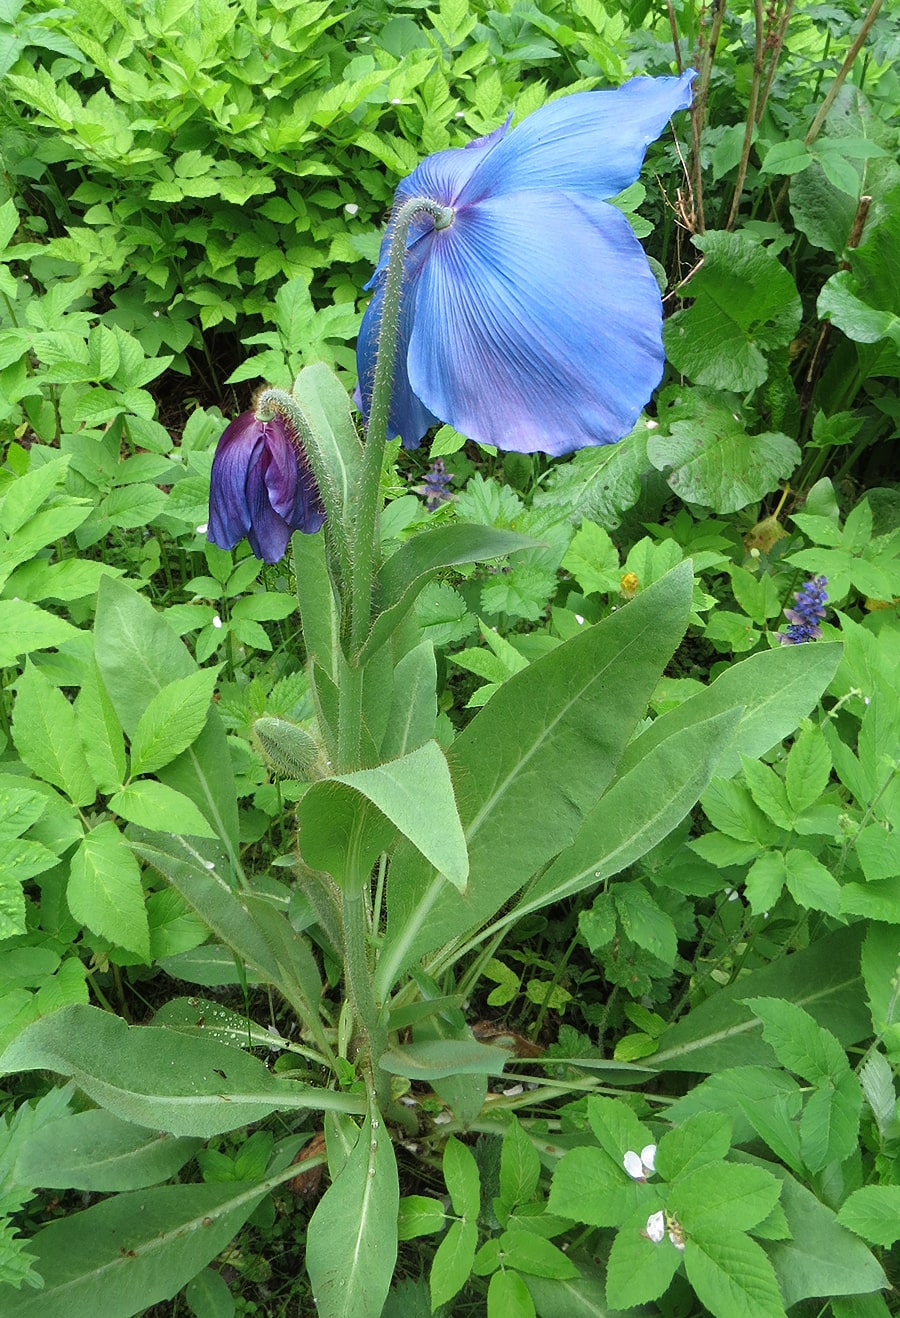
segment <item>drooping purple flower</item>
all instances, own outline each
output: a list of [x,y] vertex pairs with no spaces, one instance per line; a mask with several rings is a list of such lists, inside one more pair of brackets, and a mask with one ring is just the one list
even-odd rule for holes
[[[576,93],[545,105],[507,134],[509,122],[467,146],[427,157],[396,191],[395,210],[412,197],[426,197],[454,210],[450,224],[440,229],[424,214],[410,227],[389,430],[412,449],[436,421],[446,422],[473,439],[503,449],[556,454],[615,441],[630,431],[663,372],[661,299],[656,279],[626,217],[606,201],[637,180],[646,150],[675,111],[690,106],[692,70],[677,78],[635,78],[617,90]],[[360,385],[356,399],[368,421],[391,232],[389,225],[373,280],[374,294],[362,322],[357,351]]]
[[822,634],[819,624],[825,615],[827,577],[819,576],[809,580],[794,594],[795,606],[782,610],[790,625],[784,632],[778,633],[778,638],[781,644],[797,644],[820,638]]
[[266,422],[259,421],[253,412],[245,412],[227,426],[219,441],[212,467],[208,539],[222,549],[231,549],[246,535],[255,556],[272,564],[284,557],[292,533],[297,530],[312,534],[320,529],[324,520],[324,509],[306,456],[289,423],[279,415]]

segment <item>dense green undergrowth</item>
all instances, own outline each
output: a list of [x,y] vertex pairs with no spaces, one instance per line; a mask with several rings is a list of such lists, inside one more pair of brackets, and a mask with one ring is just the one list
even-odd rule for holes
[[[4,1314],[299,1314],[364,1315],[694,1314],[874,1318],[898,1310],[900,987],[900,497],[895,476],[900,336],[897,22],[888,5],[599,4],[596,0],[329,4],[262,1],[12,3],[0,12],[0,925],[0,1308]],[[389,444],[383,471],[381,614],[397,630],[364,695],[372,764],[406,764],[422,818],[378,815],[362,938],[386,1012],[384,1060],[392,1112],[377,1124],[365,1082],[356,987],[343,981],[341,904],[316,872],[348,884],[353,792],[379,807],[377,788],[332,776],[314,659],[337,690],[341,675],[309,595],[319,540],[274,567],[206,543],[211,458],[224,425],[265,381],[287,389],[299,372],[309,405],[325,409],[355,385],[354,341],[395,185],[424,155],[465,143],[557,95],[697,67],[694,115],[650,147],[641,180],[619,198],[665,287],[667,373],[645,416],[622,442],[561,460],[481,449],[445,426],[414,454]],[[450,759],[471,865],[466,897],[444,879],[460,858],[445,815],[425,801]],[[821,640],[781,645],[795,593],[812,577],[828,578]],[[464,527],[480,546],[411,568],[429,532],[460,545]],[[532,729],[543,758],[526,773],[517,739]],[[513,782],[513,804],[495,805],[490,774]],[[342,453],[355,453],[356,427],[345,407]]]

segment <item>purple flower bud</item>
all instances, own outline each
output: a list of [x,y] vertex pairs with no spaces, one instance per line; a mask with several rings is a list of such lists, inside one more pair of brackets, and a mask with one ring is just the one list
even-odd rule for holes
[[315,534],[323,524],[325,512],[307,458],[289,423],[278,414],[266,423],[258,420],[253,412],[245,412],[227,426],[219,441],[212,468],[208,540],[224,549],[231,549],[246,535],[255,556],[272,564],[284,557],[292,533],[297,530]]
[[826,592],[827,580],[826,576],[819,576],[807,581],[800,590],[794,593],[795,607],[782,610],[790,625],[784,632],[778,633],[778,638],[781,644],[798,644],[821,638],[821,629],[818,624],[824,617],[826,612],[825,605],[828,597]]

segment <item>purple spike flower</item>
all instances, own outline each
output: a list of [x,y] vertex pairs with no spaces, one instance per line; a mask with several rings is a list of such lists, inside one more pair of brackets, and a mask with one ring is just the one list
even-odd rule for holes
[[819,624],[825,615],[827,578],[823,575],[808,580],[800,590],[794,593],[795,607],[782,610],[790,625],[784,632],[778,633],[778,638],[781,644],[797,644],[820,638],[822,634]]
[[[676,78],[635,78],[616,90],[576,93],[546,104],[508,133],[509,122],[464,148],[441,151],[425,159],[396,191],[395,210],[412,197],[425,197],[453,210],[452,221],[441,229],[425,214],[412,224],[408,240],[389,430],[412,449],[438,419],[480,442],[509,450],[562,454],[582,447],[615,442],[630,430],[663,374],[661,299],[656,279],[626,217],[607,202],[637,179],[646,150],[675,111],[690,106],[693,71]],[[356,400],[368,421],[392,225],[388,228],[371,285],[375,290],[361,327],[357,350],[360,385]]]
[[433,511],[443,503],[450,501],[453,497],[450,487],[453,477],[447,471],[443,460],[438,456],[426,472],[422,484],[412,487],[416,493],[420,494],[424,499],[426,507],[429,511]]
[[253,412],[245,412],[227,426],[219,441],[212,467],[208,539],[222,549],[232,549],[246,534],[255,557],[274,564],[284,556],[292,533],[296,530],[314,534],[324,522],[324,509],[307,458],[287,420],[276,414],[271,421],[260,422]]

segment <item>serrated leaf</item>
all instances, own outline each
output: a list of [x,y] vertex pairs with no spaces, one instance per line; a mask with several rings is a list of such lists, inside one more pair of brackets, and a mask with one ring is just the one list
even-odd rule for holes
[[131,740],[131,774],[135,775],[151,773],[170,763],[197,739],[205,726],[218,675],[218,669],[204,669],[171,682],[152,698],[140,718]]
[[788,756],[785,779],[787,794],[793,809],[798,813],[817,802],[829,782],[832,765],[832,758],[820,727],[808,727],[798,736]]
[[29,663],[18,681],[12,731],[13,740],[22,759],[36,775],[57,787],[77,806],[85,806],[94,801],[97,789],[81,745],[75,712],[69,701],[41,672]]
[[888,1248],[900,1238],[900,1185],[873,1185],[863,1187],[853,1192],[841,1207],[837,1217],[840,1223],[872,1243]]
[[726,1156],[731,1144],[731,1120],[722,1112],[703,1112],[687,1118],[682,1124],[666,1132],[659,1140],[656,1157],[656,1169],[665,1180],[671,1181],[708,1162],[719,1162]]
[[739,1313],[742,1318],[784,1318],[785,1308],[771,1263],[760,1246],[739,1230],[717,1229],[715,1234],[687,1240],[684,1257],[687,1276],[699,1299],[716,1318],[731,1318]]
[[777,1178],[761,1168],[720,1161],[699,1166],[679,1177],[671,1186],[668,1207],[691,1237],[712,1236],[720,1230],[743,1231],[751,1229],[766,1218],[779,1199],[781,1185]]
[[216,833],[197,807],[186,795],[155,780],[141,780],[130,784],[109,799],[108,809],[130,822],[152,830],[209,838],[215,837]]
[[632,1221],[617,1232],[611,1249],[607,1266],[606,1292],[608,1304],[618,1309],[627,1309],[656,1300],[664,1294],[682,1263],[683,1256],[667,1238],[657,1243],[646,1235],[644,1214]]
[[828,1084],[812,1093],[807,1100],[800,1120],[800,1147],[805,1164],[813,1172],[821,1171],[832,1162],[839,1162],[849,1157],[858,1147],[860,1119],[863,1097],[859,1081],[852,1072],[847,1071]]
[[807,852],[791,848],[784,854],[786,885],[797,904],[807,909],[821,910],[832,916],[838,915],[841,909],[841,886],[831,873],[818,859]]
[[511,1209],[518,1204],[528,1203],[534,1194],[540,1175],[540,1160],[534,1145],[519,1122],[514,1117],[501,1144],[500,1175],[500,1196],[506,1206]]
[[72,858],[66,897],[72,915],[95,933],[149,961],[149,930],[139,867],[129,846],[111,821],[104,821],[87,833]]
[[841,1045],[831,1032],[818,1024],[802,1007],[782,999],[757,997],[747,999],[746,1004],[762,1022],[763,1038],[771,1047],[782,1065],[813,1084],[835,1080],[849,1071],[849,1063]]

